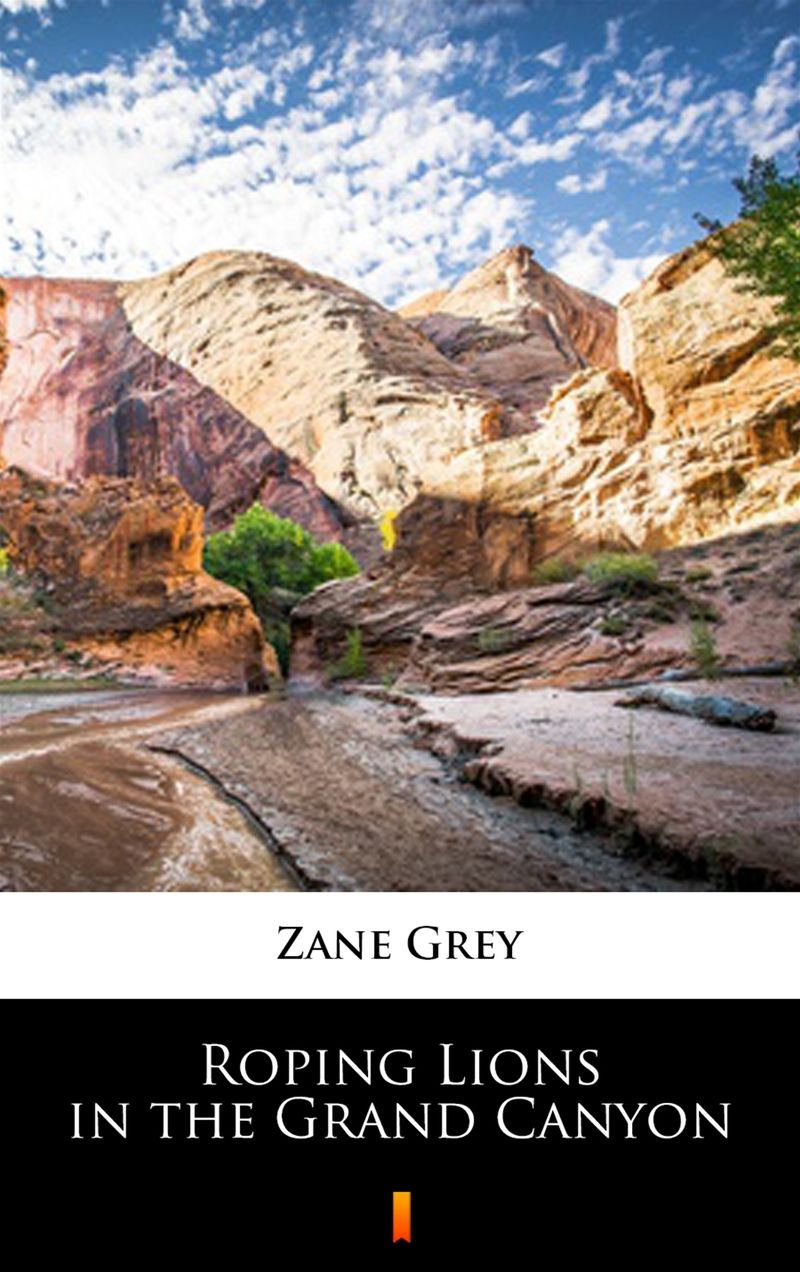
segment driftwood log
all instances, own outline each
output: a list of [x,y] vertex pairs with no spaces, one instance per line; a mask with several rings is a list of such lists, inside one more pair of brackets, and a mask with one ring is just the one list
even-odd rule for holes
[[626,707],[653,706],[670,712],[696,717],[716,725],[726,727],[734,726],[750,730],[767,732],[774,728],[776,721],[775,710],[723,695],[710,694],[700,695],[670,687],[649,685],[638,689],[624,698],[617,700],[615,705]]

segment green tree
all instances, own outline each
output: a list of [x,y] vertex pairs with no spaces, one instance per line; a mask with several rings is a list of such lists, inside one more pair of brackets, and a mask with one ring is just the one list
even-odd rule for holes
[[209,536],[205,543],[204,566],[209,573],[246,594],[260,618],[267,637],[275,647],[284,671],[288,670],[290,643],[289,611],[298,600],[323,582],[358,574],[359,567],[349,552],[339,543],[319,543],[302,527],[289,519],[281,518],[255,503],[249,510],[237,518],[232,528]]
[[800,360],[800,162],[797,173],[790,175],[781,174],[774,159],[754,156],[750,161],[746,174],[732,182],[741,198],[740,218],[727,228],[700,214],[695,214],[699,224],[711,234],[710,244],[731,272],[740,278],[742,287],[748,291],[773,298],[775,302],[775,320],[769,329],[776,341],[775,352],[786,354]]

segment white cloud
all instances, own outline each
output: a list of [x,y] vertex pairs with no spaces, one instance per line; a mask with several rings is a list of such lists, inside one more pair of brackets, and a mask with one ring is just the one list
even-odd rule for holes
[[[469,46],[437,41],[411,55],[355,40],[318,50],[310,44],[264,40],[247,60],[230,59],[215,73],[195,71],[180,45],[163,44],[129,66],[116,59],[99,71],[37,79],[0,67],[4,105],[4,144],[12,175],[0,212],[7,244],[0,272],[129,277],[153,272],[204,251],[225,246],[269,251],[342,278],[389,302],[408,288],[429,288],[519,236],[525,205],[515,194],[491,189],[485,170],[514,146],[492,123],[443,90],[448,78],[477,53]],[[288,87],[302,87],[303,106],[285,107]]]
[[514,120],[507,130],[508,135],[517,140],[525,140],[529,135],[532,119],[530,112],[525,111],[514,119]]
[[567,48],[566,43],[561,43],[550,47],[542,51],[537,55],[537,59],[549,67],[556,69],[561,67]]
[[580,100],[584,95],[594,69],[615,60],[621,51],[621,39],[620,35],[623,19],[616,18],[607,21],[605,25],[605,40],[602,52],[591,55],[584,59],[576,70],[569,72],[565,75],[565,83],[570,91],[564,101]]
[[542,74],[520,81],[513,78],[505,90],[505,97],[512,99],[518,96],[535,92],[540,92],[550,84],[552,78],[543,72]]
[[200,40],[212,30],[212,22],[205,10],[204,0],[185,0],[185,6],[178,12],[175,25],[175,32],[178,39],[190,41]]
[[795,145],[800,135],[800,124],[789,122],[792,111],[796,111],[800,100],[800,79],[798,75],[798,55],[800,51],[800,37],[791,36],[781,40],[774,51],[770,69],[755,92],[750,111],[736,122],[735,135],[738,142],[754,153],[769,157],[788,150]]
[[28,12],[44,13],[49,8],[64,8],[67,0],[0,0],[0,14],[6,12],[12,15],[18,15]]
[[612,225],[606,218],[594,222],[589,231],[584,233],[572,228],[565,230],[553,244],[551,269],[571,284],[598,295],[612,303],[617,303],[621,297],[643,280],[663,258],[663,254],[650,254],[628,257],[618,256],[608,240]]
[[589,193],[600,192],[606,188],[607,174],[606,169],[601,169],[590,176],[582,177],[576,173],[568,174],[556,183],[558,189],[565,193],[572,195],[580,193]]
[[516,151],[514,158],[516,162],[524,165],[535,164],[547,161],[563,162],[572,157],[574,152],[584,139],[581,133],[571,133],[550,141],[540,141],[533,138],[522,143]]
[[580,116],[577,122],[577,127],[584,130],[593,131],[603,127],[609,120],[613,113],[613,98],[609,93],[601,98],[589,109]]

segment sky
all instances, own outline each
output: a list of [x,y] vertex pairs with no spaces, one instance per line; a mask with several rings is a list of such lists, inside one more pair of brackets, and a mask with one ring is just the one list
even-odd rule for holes
[[498,250],[522,241],[564,279],[615,302],[667,255],[700,236],[693,212],[731,220],[739,204],[731,183],[755,153],[776,157],[784,171],[794,170],[800,143],[800,0],[223,0],[0,0],[0,274],[126,278],[152,274],[206,251],[233,248],[265,251],[341,279],[388,305],[450,283]]

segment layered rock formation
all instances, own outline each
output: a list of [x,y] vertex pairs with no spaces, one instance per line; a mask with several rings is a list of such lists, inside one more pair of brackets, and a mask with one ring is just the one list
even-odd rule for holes
[[339,537],[343,520],[338,508],[317,487],[309,471],[272,444],[262,430],[178,364],[151,349],[133,334],[113,283],[35,278],[4,281],[0,294],[0,457],[42,477],[73,480],[99,474],[149,480],[161,474],[173,474],[191,497],[206,509],[210,528],[228,525],[235,515],[257,499],[281,515],[290,516],[322,538]]
[[[492,549],[492,577],[476,578],[430,553],[437,522],[410,509],[397,520],[399,553],[393,565],[356,584],[339,583],[304,601],[298,612],[298,652],[304,673],[334,656],[349,629],[359,627],[379,669],[390,663],[414,682],[445,689],[502,687],[550,678],[571,683],[643,674],[688,663],[689,621],[697,605],[690,591],[676,612],[618,616],[605,597],[583,583],[490,594],[534,579],[527,568],[550,558],[579,560],[599,549],[623,547],[654,551],[715,541],[730,569],[732,605],[722,607],[719,639],[729,657],[775,658],[789,646],[798,600],[791,587],[761,588],[753,607],[768,606],[769,631],[755,612],[743,622],[735,574],[751,570],[744,533],[775,523],[777,538],[765,540],[781,563],[784,540],[790,559],[796,547],[793,524],[800,519],[800,365],[774,355],[766,331],[772,312],[770,302],[744,295],[705,245],[697,245],[666,262],[620,306],[621,368],[583,370],[552,395],[541,429],[527,436],[497,440],[453,458],[442,480],[434,484],[426,506],[444,507],[473,540],[473,557]],[[489,528],[502,516],[506,530],[492,545]],[[465,599],[454,609],[454,589]],[[747,635],[748,621],[761,643]]]
[[509,512],[524,512],[536,519],[537,556],[586,551],[587,547],[616,543],[651,549],[698,542],[708,537],[797,517],[800,512],[800,364],[774,354],[766,329],[772,317],[771,301],[743,294],[716,257],[701,243],[664,262],[643,285],[622,301],[619,312],[621,370],[585,371],[554,393],[537,434],[484,447],[480,454],[456,460],[438,494],[487,503]]
[[357,516],[370,518],[405,505],[430,484],[455,455],[511,430],[500,404],[398,317],[338,281],[311,273],[290,262],[259,253],[213,253],[160,276],[123,286],[121,294],[128,319],[138,337],[223,397],[297,461],[309,467],[319,486]]
[[529,432],[535,427],[553,389],[585,366],[610,367],[616,366],[616,321],[614,308],[598,298],[573,287],[540,266],[527,246],[520,245],[504,250],[459,281],[451,290],[434,292],[401,308],[400,313],[475,381],[514,410],[512,417],[518,431]]
[[43,482],[13,468],[0,474],[0,523],[15,568],[38,585],[50,615],[52,635],[73,654],[149,682],[236,688],[261,687],[269,676],[278,676],[277,662],[245,597],[202,571],[203,513],[172,478],[158,478],[150,483],[92,478],[80,485]]
[[160,276],[119,286],[97,281],[34,279],[7,280],[0,288],[7,313],[0,318],[0,455],[41,476],[75,480],[93,474],[141,477],[171,473],[206,510],[211,528],[223,526],[255,499],[298,521],[320,537],[344,537],[354,521],[371,523],[442,483],[457,456],[536,426],[537,414],[554,386],[588,363],[613,364],[614,314],[605,303],[567,286],[533,262],[526,247],[502,253],[463,281],[443,299],[444,309],[409,322],[340,283],[263,253],[219,252],[205,255]]

